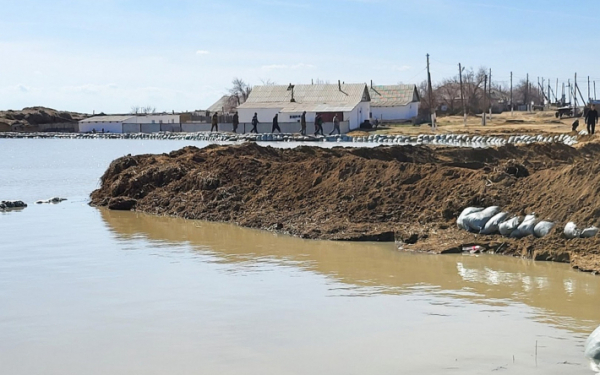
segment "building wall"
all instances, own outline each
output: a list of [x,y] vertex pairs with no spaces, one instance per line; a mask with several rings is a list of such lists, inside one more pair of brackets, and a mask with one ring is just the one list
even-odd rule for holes
[[123,133],[123,127],[122,122],[79,122],[79,132],[86,133],[91,132],[95,129],[96,132],[102,132],[103,128],[105,132],[116,133]]
[[410,120],[418,115],[419,102],[413,102],[405,106],[387,107],[371,107],[372,119],[378,118],[380,121],[403,120]]
[[[195,123],[190,124],[181,124],[182,130],[184,132],[209,132],[211,128],[211,124]],[[300,122],[279,122],[282,133],[300,133]],[[251,122],[240,122],[237,133],[241,134],[245,133],[249,133],[252,128]],[[272,127],[272,121],[268,123],[259,123],[257,127],[259,133],[271,133]],[[232,123],[223,123],[218,125],[220,132],[232,132]],[[340,123],[340,129],[342,134],[349,132],[349,124],[346,120]],[[333,129],[333,123],[324,123],[323,125],[325,134],[330,133]],[[307,134],[314,134],[314,122],[307,122]]]
[[141,124],[129,123],[127,124],[123,124],[123,133],[139,133],[141,129]]
[[160,132],[161,126],[161,124],[159,123],[143,123],[145,124],[141,124],[141,132],[144,133],[153,133]]
[[130,123],[138,123],[149,124],[153,123],[160,124],[161,122],[165,124],[170,123],[180,123],[180,115],[143,115],[141,116],[136,116],[124,121],[125,124]]
[[[272,120],[275,115],[281,111],[281,108],[257,108],[253,109],[249,108],[242,108],[238,110],[239,119],[240,123],[251,123],[252,118],[255,112],[257,113],[257,118],[260,123],[267,123],[272,124]],[[280,122],[286,121],[282,117],[280,113]]]
[[171,132],[181,132],[181,124],[179,123],[170,123],[166,124],[162,123],[164,124],[160,124],[160,131]]
[[349,127],[350,131],[358,129],[360,125],[364,120],[369,119],[370,111],[370,102],[361,102],[350,112],[344,112],[344,119],[349,122]]

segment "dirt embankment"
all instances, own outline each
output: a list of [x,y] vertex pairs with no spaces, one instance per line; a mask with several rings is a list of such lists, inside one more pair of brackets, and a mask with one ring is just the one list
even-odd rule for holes
[[58,111],[50,108],[42,107],[28,107],[21,110],[14,110],[0,111],[0,131],[39,131],[40,125],[77,123],[80,120],[84,119],[87,115],[72,112],[62,111]]
[[[458,252],[464,244],[480,244],[492,251],[544,260],[570,262],[574,267],[587,271],[600,271],[600,239],[562,239],[562,229],[567,221],[574,221],[580,226],[600,224],[600,144],[588,143],[577,148],[556,144],[538,144],[485,149],[462,149],[403,146],[353,149],[305,147],[290,149],[265,148],[250,143],[239,146],[212,146],[202,149],[191,147],[160,155],[127,156],[115,160],[101,178],[102,186],[91,194],[93,205],[195,219],[230,222],[248,227],[272,230],[312,239],[345,240],[399,240],[405,250],[444,252]],[[527,238],[519,240],[473,234],[456,229],[456,218],[465,207],[498,205],[515,216],[535,212],[540,219],[549,219],[558,223],[551,235],[543,239]]]

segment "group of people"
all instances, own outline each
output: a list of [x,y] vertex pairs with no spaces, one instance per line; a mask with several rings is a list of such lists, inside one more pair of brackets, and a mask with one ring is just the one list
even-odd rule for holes
[[[317,136],[319,134],[324,135],[323,126],[323,119],[321,114],[317,114],[314,121],[315,130],[313,135]],[[340,125],[340,121],[337,115],[335,113],[332,121],[334,126],[333,130],[328,134],[331,135],[335,133],[341,134]],[[278,113],[273,117],[272,124],[271,134],[277,131],[282,132],[279,124]],[[257,127],[259,123],[257,113],[255,112],[251,120],[252,128],[249,133],[258,133]],[[301,127],[300,132],[302,135],[306,135],[306,111],[303,111],[300,118]],[[218,113],[216,112],[212,115],[211,122],[211,132],[215,131],[218,132]],[[233,128],[232,130],[235,134],[239,125],[239,116],[237,111],[233,116],[232,122]]]

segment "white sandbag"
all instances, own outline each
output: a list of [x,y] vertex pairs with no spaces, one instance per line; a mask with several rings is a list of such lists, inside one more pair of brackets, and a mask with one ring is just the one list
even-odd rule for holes
[[472,231],[479,232],[484,228],[488,221],[500,211],[500,207],[496,206],[491,206],[481,211],[469,214],[464,220],[467,225]]
[[483,208],[473,207],[469,207],[465,209],[464,209],[457,219],[457,224],[460,229],[463,229],[468,230],[469,228],[467,224],[465,222],[465,218],[469,215],[473,213],[479,212],[483,210]]
[[518,217],[514,217],[514,218],[507,220],[503,222],[499,225],[499,230],[500,234],[504,236],[508,236],[519,226],[520,220]]
[[539,238],[541,238],[547,236],[551,230],[552,230],[555,225],[555,223],[547,221],[541,221],[535,225],[534,231],[534,235]]
[[522,223],[518,226],[516,230],[511,233],[510,238],[522,238],[534,234],[534,230],[536,222],[536,218],[534,214],[530,214],[525,217]]
[[497,233],[499,229],[499,225],[507,219],[509,214],[505,212],[501,212],[492,217],[486,224],[485,227],[479,232],[482,234],[488,235]]
[[584,348],[584,354],[586,358],[590,361],[590,366],[592,370],[596,372],[600,372],[600,326],[587,338]]
[[596,227],[592,226],[592,227],[584,229],[581,233],[580,237],[583,238],[592,238],[596,236],[599,232],[599,229]]
[[578,229],[575,223],[571,222],[568,222],[564,229],[564,234],[567,239],[571,239],[580,237],[582,231]]

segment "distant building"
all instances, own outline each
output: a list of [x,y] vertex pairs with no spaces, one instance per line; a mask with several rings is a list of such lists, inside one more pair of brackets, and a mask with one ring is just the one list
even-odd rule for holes
[[276,85],[254,86],[246,102],[237,107],[241,123],[250,123],[255,112],[260,122],[266,125],[270,123],[275,114],[279,113],[279,122],[283,132],[299,132],[300,117],[305,110],[308,132],[312,132],[312,125],[317,114],[321,115],[326,125],[324,131],[331,131],[333,118],[335,114],[341,122],[342,132],[358,129],[362,122],[369,119],[371,98],[366,84],[346,84],[340,82],[336,84]]
[[136,133],[143,132],[148,133],[152,132],[167,131],[175,132],[181,131],[180,115],[155,114],[153,115],[137,115],[95,116],[79,121],[79,132],[85,133],[92,132],[103,132],[118,133]]
[[371,116],[374,120],[376,118],[382,121],[403,121],[410,120],[417,117],[420,103],[420,98],[416,85],[372,85],[369,89],[371,100]]
[[220,114],[227,114],[235,112],[235,109],[238,103],[233,104],[232,97],[228,95],[224,95],[216,102],[207,109],[207,112],[211,115],[216,112]]

